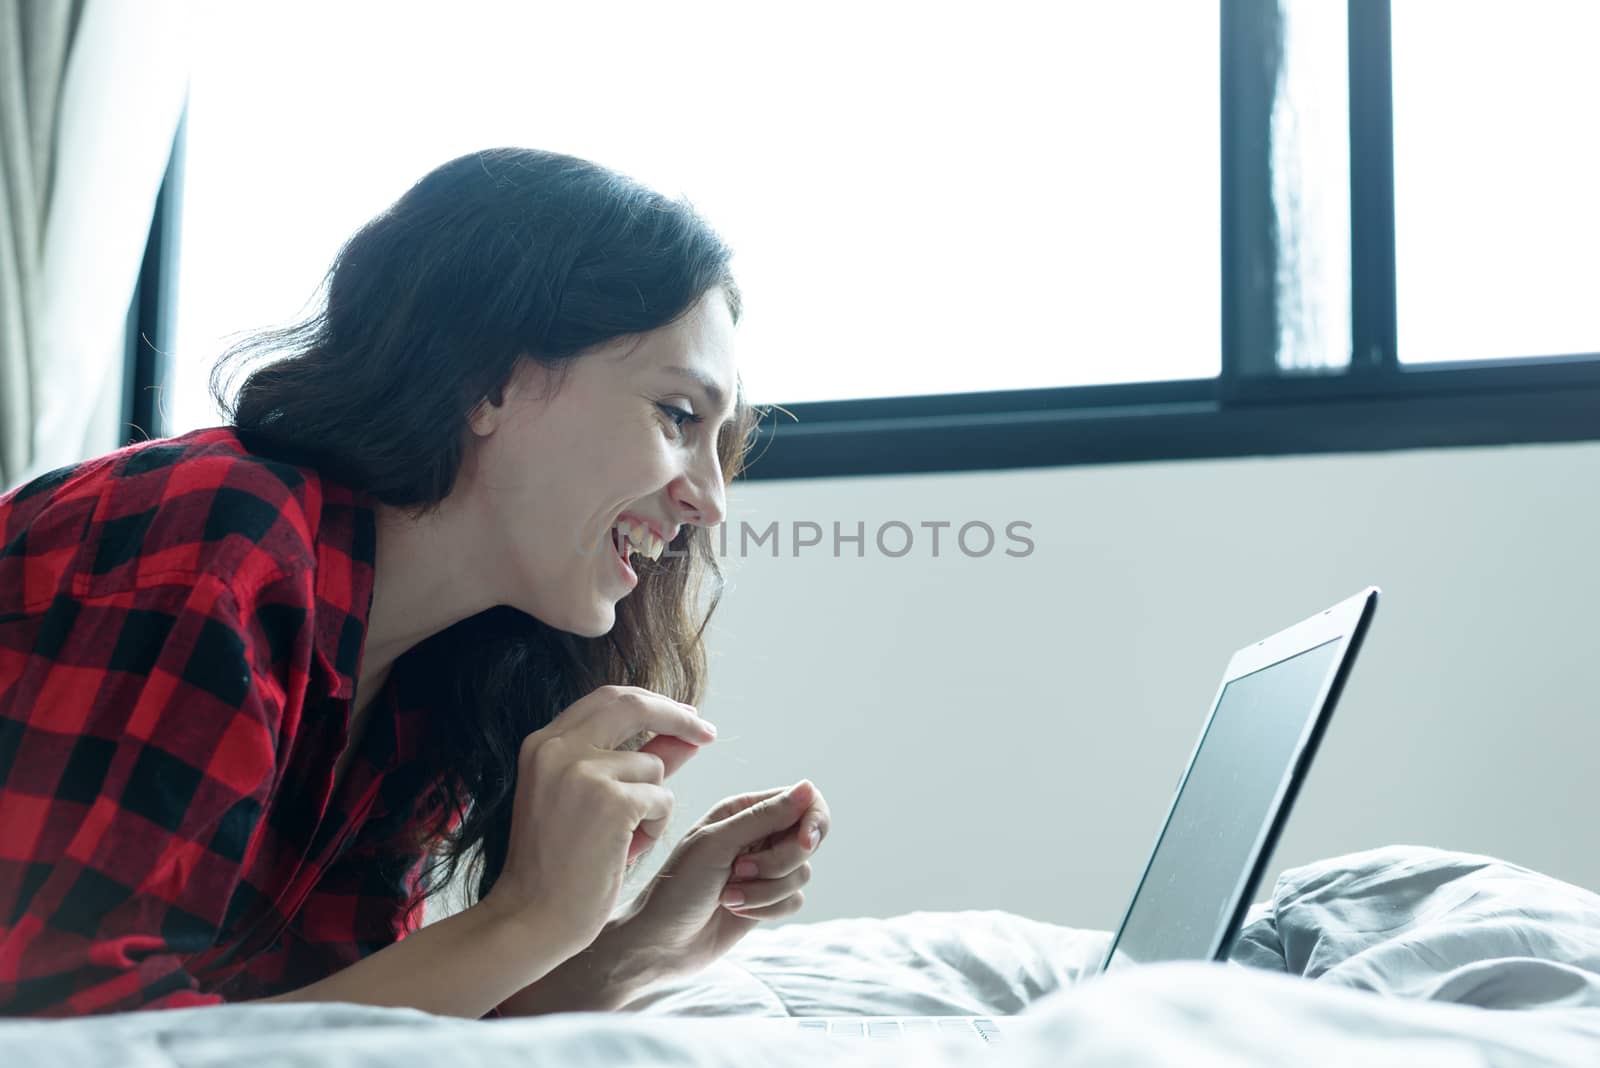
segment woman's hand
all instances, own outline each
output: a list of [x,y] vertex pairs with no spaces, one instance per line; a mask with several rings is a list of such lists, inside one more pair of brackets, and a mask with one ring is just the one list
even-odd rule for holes
[[[762,920],[790,917],[803,906],[803,888],[812,876],[809,860],[831,825],[830,811],[821,794],[808,779],[791,786],[732,797],[721,802],[689,832],[608,936],[614,951],[655,960],[655,975],[690,975],[717,960]],[[743,897],[738,904],[730,899],[735,892]]]
[[[662,781],[716,735],[692,707],[639,687],[602,686],[571,705],[545,727],[527,736],[521,746],[508,852],[503,870],[483,904],[502,914],[528,916],[560,933],[574,954],[595,941],[616,906],[628,864],[648,841],[661,835],[672,813],[673,797]],[[636,752],[618,751],[617,747],[643,732],[657,735],[650,747]]]

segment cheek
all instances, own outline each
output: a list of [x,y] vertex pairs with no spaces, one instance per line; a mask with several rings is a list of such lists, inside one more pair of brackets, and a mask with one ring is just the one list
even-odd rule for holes
[[595,465],[598,472],[595,484],[605,486],[631,499],[660,490],[675,476],[675,446],[658,427],[652,426],[642,433],[615,436],[607,440],[601,452],[597,450],[596,459],[603,461]]

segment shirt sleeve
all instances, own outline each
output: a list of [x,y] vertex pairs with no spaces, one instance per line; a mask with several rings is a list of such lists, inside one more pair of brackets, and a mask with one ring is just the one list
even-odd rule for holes
[[209,949],[223,934],[276,774],[276,747],[284,690],[272,674],[273,648],[297,640],[293,611],[244,610],[226,582],[213,576],[79,599],[60,595],[39,615],[0,622],[0,1015],[66,1015],[217,1003],[184,968],[185,957]]

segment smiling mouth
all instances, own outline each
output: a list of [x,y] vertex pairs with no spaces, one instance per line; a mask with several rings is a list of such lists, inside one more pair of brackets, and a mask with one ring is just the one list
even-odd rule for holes
[[614,549],[625,564],[631,565],[630,558],[636,555],[654,561],[659,559],[666,546],[665,542],[642,524],[622,518],[612,528]]

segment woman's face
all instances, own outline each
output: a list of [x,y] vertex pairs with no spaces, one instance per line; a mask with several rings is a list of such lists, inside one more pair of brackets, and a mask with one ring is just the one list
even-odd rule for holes
[[630,593],[638,579],[616,550],[618,528],[633,535],[631,552],[660,548],[688,524],[713,525],[725,520],[725,489],[716,446],[721,425],[731,417],[736,383],[732,316],[722,289],[714,289],[678,322],[649,333],[615,341],[579,357],[557,376],[530,360],[522,361],[499,405],[483,402],[469,420],[475,442],[463,464],[461,489],[483,550],[474,568],[496,598],[565,631],[591,637],[606,634],[614,626],[616,602]]

